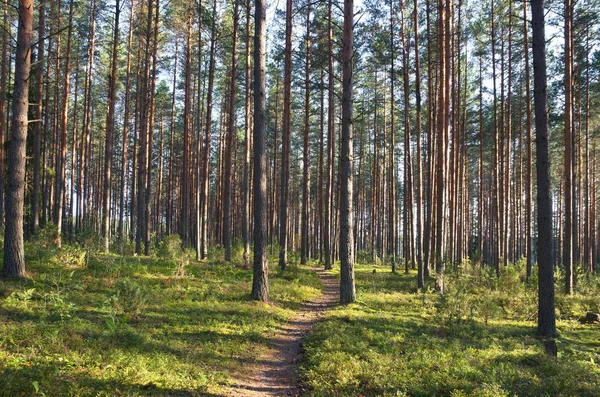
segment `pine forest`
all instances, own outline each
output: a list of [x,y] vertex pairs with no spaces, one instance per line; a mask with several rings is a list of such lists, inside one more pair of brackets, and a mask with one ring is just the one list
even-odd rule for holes
[[2,0],[0,26],[0,233],[3,266],[0,275],[0,396],[600,396],[600,163],[600,13],[599,0],[193,0]]

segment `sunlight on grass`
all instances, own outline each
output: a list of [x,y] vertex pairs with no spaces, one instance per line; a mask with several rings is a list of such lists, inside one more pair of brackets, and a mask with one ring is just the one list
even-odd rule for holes
[[499,281],[472,269],[459,269],[460,276],[451,275],[447,293],[443,298],[430,291],[416,294],[416,272],[392,274],[386,266],[357,265],[356,276],[359,302],[330,311],[305,342],[306,358],[302,368],[302,377],[310,389],[307,394],[318,396],[514,396],[598,396],[600,380],[600,333],[597,325],[581,325],[575,319],[583,310],[595,310],[598,300],[597,278],[594,298],[581,296],[559,298],[558,309],[561,316],[558,360],[544,355],[542,342],[535,337],[536,296],[534,287],[521,282],[521,266],[510,267]]
[[36,241],[27,246],[29,280],[0,280],[0,396],[74,396],[93,395],[97,396],[200,395],[223,392],[225,386],[266,348],[266,339],[296,312],[302,302],[320,295],[321,286],[318,276],[308,269],[292,264],[288,272],[279,274],[275,265],[271,270],[272,303],[262,304],[249,300],[252,272],[224,262],[218,251],[211,252],[216,259],[206,262],[196,262],[183,252],[174,252],[175,242],[158,250],[159,256],[140,257],[93,253],[73,247],[56,249]]

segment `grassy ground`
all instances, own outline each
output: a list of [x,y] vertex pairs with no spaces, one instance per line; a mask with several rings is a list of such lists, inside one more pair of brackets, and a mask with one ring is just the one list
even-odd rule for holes
[[508,267],[500,280],[476,268],[459,269],[448,281],[448,292],[443,298],[431,292],[415,294],[416,272],[393,274],[385,267],[358,264],[356,274],[359,303],[332,310],[309,337],[305,346],[307,354],[302,370],[303,377],[310,389],[308,394],[318,396],[449,396],[600,396],[600,325],[580,325],[576,318],[587,311],[600,309],[599,278],[580,279],[580,294],[573,298],[557,294],[559,321],[558,359],[550,358],[543,353],[543,343],[535,337],[536,296],[535,291],[536,279],[528,285],[522,281],[522,266]]
[[139,396],[158,395],[185,396],[219,394],[244,367],[244,363],[255,359],[268,337],[297,310],[303,301],[320,294],[320,280],[310,270],[292,266],[285,275],[278,274],[274,266],[271,270],[271,305],[257,304],[249,299],[252,273],[219,260],[220,252],[211,252],[211,262],[196,262],[177,249],[177,241],[171,241],[150,258],[98,254],[71,247],[56,250],[45,238],[29,243],[27,250],[28,280],[0,280],[0,396],[117,396]]

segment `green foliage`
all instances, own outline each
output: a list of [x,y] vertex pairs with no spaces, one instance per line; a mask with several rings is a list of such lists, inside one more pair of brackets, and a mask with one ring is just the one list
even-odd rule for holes
[[158,252],[158,256],[174,264],[176,268],[173,274],[180,277],[186,276],[186,267],[189,263],[190,258],[194,255],[192,252],[185,252],[182,248],[182,241],[179,235],[173,234],[165,237],[159,245]]
[[[356,270],[357,287],[361,302],[330,311],[305,342],[306,358],[301,371],[302,378],[309,388],[308,395],[321,396],[489,396],[597,396],[600,382],[600,345],[597,334],[597,326],[583,325],[569,317],[559,322],[558,359],[545,355],[542,341],[535,337],[536,283],[524,281],[525,265],[522,261],[504,268],[500,279],[496,278],[494,271],[468,262],[463,263],[446,276],[446,295],[440,296],[429,287],[415,295],[416,273],[392,274],[387,266],[359,265]],[[591,294],[587,298],[578,294],[573,297],[557,296],[557,302],[564,299],[580,305],[599,295],[600,290],[592,280],[581,288]]]
[[[224,262],[222,251],[214,250],[212,260],[197,262],[181,250],[177,237],[169,237],[158,247],[162,257],[146,257],[106,254],[76,245],[55,249],[51,230],[43,229],[35,239],[26,244],[30,279],[14,280],[0,279],[0,395],[5,396],[106,396],[225,395],[224,387],[232,382],[259,353],[267,349],[266,338],[289,319],[304,300],[313,299],[319,294],[320,284],[313,272],[303,266],[271,279],[272,305],[257,304],[249,299],[252,272]],[[183,275],[178,273],[174,259],[188,261]],[[76,258],[84,252],[86,264]],[[271,274],[276,274],[276,265],[272,265]]]

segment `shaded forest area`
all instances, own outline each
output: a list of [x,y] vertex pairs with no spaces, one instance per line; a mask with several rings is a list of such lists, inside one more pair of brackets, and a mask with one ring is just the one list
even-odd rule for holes
[[[468,1],[302,0],[273,4],[257,0],[168,1],[155,0],[3,1],[0,55],[0,224],[4,228],[3,275],[22,279],[0,281],[0,317],[8,320],[0,357],[11,379],[21,378],[23,349],[32,335],[18,336],[18,322],[69,331],[61,343],[83,349],[72,335],[101,341],[87,353],[100,356],[113,337],[138,350],[181,353],[188,341],[165,340],[148,329],[149,324],[167,332],[172,321],[195,322],[173,309],[177,295],[189,309],[215,319],[201,339],[195,360],[206,356],[215,333],[224,333],[230,358],[210,358],[193,371],[194,386],[172,374],[147,381],[156,395],[172,392],[216,393],[231,385],[248,351],[266,349],[268,332],[295,318],[303,303],[318,296],[320,283],[309,266],[319,266],[339,278],[340,308],[333,309],[307,338],[307,356],[298,373],[310,393],[352,395],[357,389],[368,395],[432,395],[536,394],[548,387],[552,395],[595,393],[588,381],[599,378],[597,342],[589,328],[599,310],[600,216],[598,212],[599,171],[597,167],[600,93],[600,4],[595,0]],[[437,389],[433,378],[412,386],[387,375],[386,362],[403,362],[418,378],[425,369],[374,345],[362,346],[375,355],[364,357],[351,346],[359,341],[394,335],[390,328],[425,348],[428,343],[456,353],[486,336],[490,342],[464,371],[479,367],[498,352],[536,357],[506,364],[524,377],[474,375],[473,383],[454,383],[459,373],[446,373]],[[111,389],[145,396],[134,378],[95,384],[89,378],[59,392],[88,393]],[[214,303],[235,302],[232,317],[258,316],[257,334],[248,330],[249,318],[227,332],[220,314],[198,304],[205,299]],[[354,355],[372,366],[333,378],[322,368],[344,366],[340,358]],[[50,372],[36,367],[38,380],[10,383],[14,393],[40,389],[40,378],[49,383]],[[584,384],[557,383],[550,374],[557,370],[580,375]],[[408,320],[426,335],[437,335],[450,343],[420,340],[407,329]],[[165,317],[158,320],[160,287],[167,291]],[[347,340],[324,341],[336,329],[348,329]],[[248,291],[253,300],[274,302],[272,307],[245,306]],[[94,366],[81,357],[73,357],[74,368]],[[537,318],[537,340],[524,331]],[[526,367],[549,368],[548,373],[527,372]],[[188,362],[165,360],[183,371]],[[533,344],[554,358],[530,352]],[[518,384],[545,378],[539,387]],[[440,359],[433,350],[425,367]],[[426,323],[439,315],[439,329]],[[497,345],[494,335],[511,340]],[[491,392],[479,387],[489,380]]]

